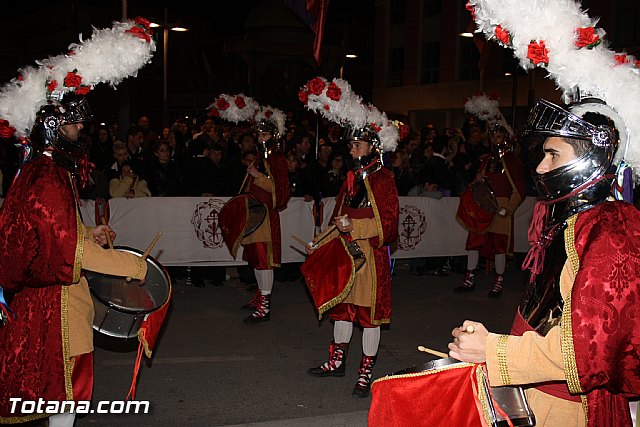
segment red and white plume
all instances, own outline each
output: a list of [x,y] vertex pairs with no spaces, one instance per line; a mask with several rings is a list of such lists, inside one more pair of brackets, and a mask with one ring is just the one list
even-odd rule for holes
[[251,121],[260,108],[260,104],[256,100],[241,93],[233,95],[222,94],[207,107],[208,114],[213,117],[218,117],[236,123],[244,121]]
[[37,61],[37,66],[28,66],[20,70],[18,76],[0,88],[0,137],[10,137],[16,135],[21,138],[28,137],[34,124],[37,111],[49,101],[61,99],[66,93],[86,94],[100,83],[109,83],[113,88],[127,77],[136,76],[140,68],[150,62],[156,47],[148,21],[143,18],[121,22],[115,22],[111,28],[98,30],[94,28],[93,33],[90,39],[70,45],[68,53]]
[[495,95],[489,96],[483,93],[477,93],[465,101],[465,111],[488,123],[497,123],[504,127],[512,138],[514,134],[512,129],[503,115],[499,108],[499,97]]
[[320,114],[329,120],[338,123],[343,126],[347,126],[358,129],[370,126],[375,130],[381,141],[381,150],[386,151],[395,151],[399,138],[399,131],[397,126],[387,118],[386,114],[370,104],[365,104],[361,97],[353,92],[348,82],[342,79],[336,78],[329,82],[323,77],[315,77],[305,84],[299,91],[298,95],[300,100],[308,109]]

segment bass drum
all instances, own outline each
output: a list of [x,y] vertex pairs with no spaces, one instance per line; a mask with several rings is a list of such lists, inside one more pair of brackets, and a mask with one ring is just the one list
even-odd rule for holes
[[218,218],[218,223],[226,246],[233,257],[235,258],[239,245],[243,239],[257,230],[264,221],[266,217],[266,207],[248,194],[241,194],[230,199],[224,204],[219,213]]
[[493,220],[498,210],[498,203],[494,193],[489,184],[483,180],[474,183],[468,186],[460,195],[459,205],[456,214],[456,219],[468,230],[480,234],[486,232]]
[[[133,280],[127,281],[125,277],[110,275],[87,271],[85,275],[89,285],[95,308],[95,315],[93,327],[97,332],[113,337],[122,338],[131,338],[136,337],[142,323],[146,316],[163,306],[168,300],[171,294],[171,283],[169,274],[161,264],[151,256],[147,256],[146,261],[148,270],[143,284],[140,280]],[[129,247],[117,246],[115,250],[129,253],[142,257],[144,252]]]
[[[495,427],[507,427],[510,421],[513,426],[535,426],[535,417],[529,406],[522,388],[510,386],[490,387],[483,366],[464,362],[451,358],[442,358],[407,368],[376,380],[371,387],[372,401],[369,414],[369,425],[383,426],[402,425],[488,425]],[[415,400],[420,395],[419,401]]]

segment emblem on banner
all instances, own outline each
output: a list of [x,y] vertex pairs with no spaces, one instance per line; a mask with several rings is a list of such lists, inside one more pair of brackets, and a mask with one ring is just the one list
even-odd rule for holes
[[219,199],[209,199],[208,201],[197,204],[192,217],[191,222],[197,237],[203,244],[207,248],[217,248],[223,246],[223,238],[218,223],[218,215],[225,202]]
[[406,251],[414,250],[417,245],[419,244],[427,226],[426,217],[423,211],[416,206],[408,205],[400,206],[399,225],[400,231],[398,243],[399,249]]

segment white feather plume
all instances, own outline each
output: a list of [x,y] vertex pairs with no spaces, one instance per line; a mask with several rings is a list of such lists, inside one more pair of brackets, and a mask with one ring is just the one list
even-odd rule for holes
[[[14,128],[18,137],[28,137],[34,124],[38,109],[52,99],[59,99],[66,93],[79,91],[82,87],[82,93],[86,93],[99,83],[109,83],[113,88],[127,77],[136,76],[139,69],[150,61],[156,48],[154,40],[150,37],[152,33],[148,26],[148,21],[141,18],[123,22],[114,22],[112,28],[99,30],[94,28],[91,39],[70,45],[68,53],[37,61],[38,66],[29,66],[19,70],[20,77],[12,80],[0,89],[0,118],[9,123],[2,125]],[[70,75],[74,77],[73,81],[65,79]]]
[[511,137],[514,133],[503,114],[499,109],[499,99],[490,97],[483,93],[481,94],[477,94],[466,100],[465,105],[465,111],[476,116],[477,117],[482,120],[491,123],[498,123],[506,129]]
[[260,106],[259,110],[255,113],[254,119],[257,123],[263,120],[267,120],[273,122],[277,126],[279,134],[283,137],[287,129],[285,128],[286,117],[283,111],[268,105],[264,106]]
[[380,139],[382,151],[392,151],[396,149],[399,138],[399,130],[387,117],[385,113],[380,111],[374,106],[370,104],[365,104],[361,97],[353,92],[348,82],[342,79],[336,78],[329,82],[323,77],[316,77],[305,84],[299,91],[299,98],[305,104],[306,108],[320,114],[329,120],[351,128],[358,129],[370,126],[375,129]]
[[260,105],[256,100],[241,93],[236,95],[222,94],[207,107],[210,115],[218,116],[225,120],[231,121],[235,123],[252,120],[257,111],[260,109]]
[[[624,123],[620,129],[621,139],[615,161],[625,160],[635,169],[637,178],[640,164],[640,92],[639,62],[629,55],[617,54],[609,49],[603,42],[604,30],[595,27],[598,22],[582,11],[579,3],[573,0],[469,0],[468,8],[474,13],[478,32],[484,33],[486,38],[495,39],[513,49],[522,67],[526,69],[541,65],[555,81],[568,101],[576,87],[583,93],[600,98],[617,113]],[[530,44],[544,42],[547,56],[534,60],[528,55]],[[580,36],[579,31],[591,31],[589,39]],[[506,30],[509,36],[498,37],[501,29]]]

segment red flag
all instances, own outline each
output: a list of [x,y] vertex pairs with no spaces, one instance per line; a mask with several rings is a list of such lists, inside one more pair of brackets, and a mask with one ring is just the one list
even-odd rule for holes
[[315,34],[314,45],[314,56],[318,65],[321,63],[321,47],[324,31],[325,22],[329,4],[329,0],[287,0],[286,3],[296,14],[301,19],[310,27]]

